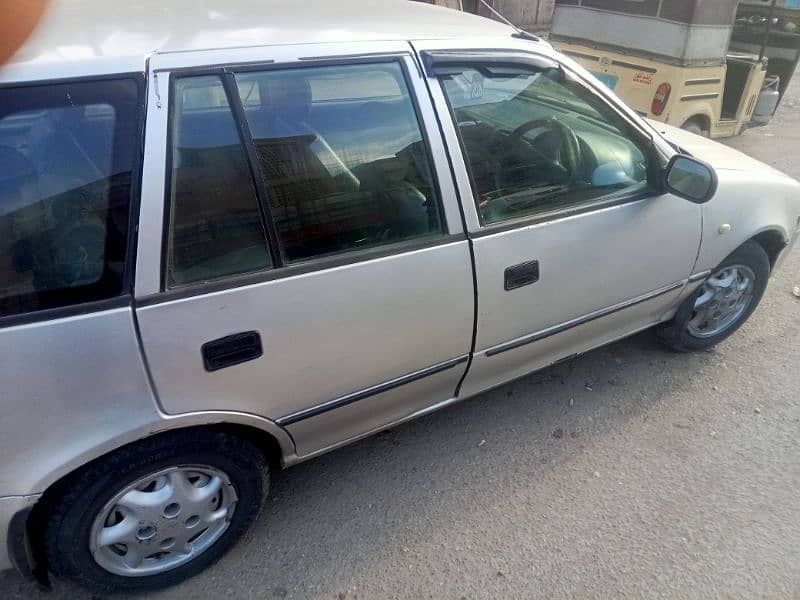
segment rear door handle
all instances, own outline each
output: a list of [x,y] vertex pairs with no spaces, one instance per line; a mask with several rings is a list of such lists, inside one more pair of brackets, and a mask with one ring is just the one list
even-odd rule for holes
[[507,292],[518,288],[536,283],[539,279],[539,264],[538,260],[533,260],[506,268],[504,276],[504,287]]
[[249,331],[231,335],[208,342],[202,345],[201,349],[205,370],[210,372],[256,359],[262,356],[263,352],[260,334],[256,331]]

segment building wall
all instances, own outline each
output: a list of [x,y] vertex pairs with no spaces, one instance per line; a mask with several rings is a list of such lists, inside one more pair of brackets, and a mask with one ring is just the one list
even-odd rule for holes
[[[541,29],[547,27],[552,21],[555,0],[486,0],[492,6],[518,27],[528,30]],[[478,0],[419,0],[456,9],[462,8],[485,16],[491,16],[491,12]]]
[[517,26],[527,30],[540,29],[547,26],[551,23],[553,15],[555,0],[494,0],[493,7],[500,12],[508,19]]
[[443,6],[450,8],[459,9],[461,8],[461,4],[460,0],[436,0],[433,2],[429,2],[431,3]]
[[418,1],[428,3],[455,9],[461,9],[461,0],[415,0]]

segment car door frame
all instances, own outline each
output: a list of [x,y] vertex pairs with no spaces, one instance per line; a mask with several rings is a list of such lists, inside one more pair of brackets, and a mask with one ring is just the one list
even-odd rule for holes
[[[409,373],[401,372],[392,377],[310,407],[297,406],[297,410],[285,414],[244,411],[267,419],[290,434],[297,445],[297,460],[303,460],[456,401],[456,388],[466,372],[474,323],[474,279],[462,212],[435,114],[420,67],[412,48],[407,41],[307,44],[292,46],[266,46],[156,55],[151,57],[148,70],[149,96],[143,177],[141,214],[138,238],[135,295],[137,309],[208,293],[281,279],[413,253],[427,249],[458,245],[463,248],[465,301],[470,305],[464,333],[463,352],[441,363]],[[411,240],[336,256],[313,259],[301,264],[262,271],[252,275],[226,277],[219,281],[168,290],[164,275],[169,179],[172,80],[179,74],[223,74],[226,68],[239,71],[371,63],[395,61],[401,65],[430,161],[444,221],[442,235],[418,241]],[[299,442],[310,433],[302,429],[318,415],[336,408],[363,405],[364,398],[401,398],[401,385],[420,391],[442,388],[441,382],[449,378],[454,382],[447,396],[426,398],[422,392],[418,405],[408,407],[404,415],[350,436],[341,415],[332,426],[343,433],[341,437],[317,447]],[[151,364],[150,373],[162,413],[173,415],[177,412],[165,406]],[[211,412],[207,408],[183,406],[176,414]],[[150,359],[146,342],[140,332],[145,360]],[[221,417],[226,411],[216,409],[211,411]],[[238,126],[241,117],[232,105]],[[242,412],[240,408],[228,411],[234,415]]]
[[[557,53],[546,43],[515,39],[478,38],[453,40],[413,40],[412,44],[419,58],[449,151],[453,174],[459,189],[470,245],[480,238],[529,227],[535,227],[650,199],[663,194],[660,178],[663,168],[677,151],[652,128],[574,61]],[[508,66],[534,67],[545,61],[557,66],[602,100],[639,136],[640,148],[647,149],[648,169],[648,187],[643,190],[614,197],[604,196],[576,207],[535,214],[494,224],[482,225],[473,196],[474,185],[471,172],[452,108],[433,65],[433,55],[448,56],[466,66],[472,59],[476,64],[493,62]],[[485,310],[491,311],[495,308],[481,305],[479,261],[474,259],[478,297],[475,340],[470,368],[458,392],[464,396],[474,395],[532,371],[626,336],[671,318],[678,305],[707,273],[695,273],[699,251],[702,244],[702,211],[698,208],[697,226],[699,234],[694,260],[686,269],[686,276],[679,280],[671,281],[652,291],[553,325],[543,330],[534,330],[516,339],[510,339],[489,347],[479,347],[480,314]],[[534,361],[521,368],[517,367],[497,376],[486,365],[486,359],[540,341],[545,346],[552,345],[555,353],[549,359]],[[660,302],[657,321],[649,321],[626,329],[620,313],[633,313],[634,319],[641,312],[634,308],[655,299]],[[615,322],[612,336],[597,335],[592,322],[606,317]],[[575,337],[574,331],[585,325],[593,337],[585,344]],[[549,339],[571,330],[565,337],[572,338],[568,344],[551,343]]]
[[[148,60],[148,76],[149,86],[144,157],[143,161],[140,218],[136,249],[135,296],[140,302],[175,293],[166,290],[163,269],[164,245],[166,237],[166,193],[169,187],[169,133],[172,121],[170,98],[172,83],[176,74],[221,74],[229,67],[240,71],[369,63],[389,58],[401,61],[405,73],[414,68],[421,80],[406,77],[410,95],[420,118],[421,131],[431,156],[431,164],[439,192],[448,234],[455,239],[465,236],[465,226],[460,204],[454,200],[458,192],[449,167],[449,157],[440,134],[437,118],[426,87],[422,80],[424,76],[413,50],[406,42],[357,42],[343,43],[302,44],[295,46],[266,46],[158,54]],[[331,264],[362,261],[361,257],[333,258]],[[288,271],[278,276],[290,276],[298,273]],[[317,265],[309,265],[309,269],[316,269]]]
[[467,197],[471,201],[462,202],[467,231],[470,237],[480,237],[506,230],[562,218],[655,195],[660,192],[650,188],[611,200],[605,196],[571,209],[562,209],[487,225],[481,224],[473,198],[473,182],[461,139],[455,125],[452,108],[440,85],[431,85],[431,79],[437,79],[431,59],[435,55],[451,55],[457,64],[466,65],[472,60],[479,64],[494,62],[500,65],[534,68],[548,62],[562,69],[588,90],[601,98],[628,126],[642,137],[641,142],[648,145],[649,174],[648,186],[659,186],[657,169],[662,169],[677,152],[652,128],[598,82],[577,63],[568,57],[559,55],[550,47],[540,42],[525,41],[514,38],[505,39],[487,38],[467,38],[457,40],[413,40],[412,44],[419,60],[449,153],[455,179],[462,199]]

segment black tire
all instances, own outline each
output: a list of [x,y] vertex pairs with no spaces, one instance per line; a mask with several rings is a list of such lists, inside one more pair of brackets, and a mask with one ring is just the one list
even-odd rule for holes
[[710,137],[710,132],[704,128],[701,122],[697,119],[691,119],[682,125],[681,129],[688,131],[695,134],[706,138]]
[[748,267],[755,276],[752,301],[744,312],[724,330],[712,337],[703,338],[692,335],[687,327],[693,317],[695,303],[702,290],[701,286],[682,303],[673,319],[669,322],[658,326],[655,331],[661,342],[672,349],[683,352],[705,351],[729,337],[747,320],[757,307],[767,286],[771,268],[769,259],[764,249],[756,242],[748,241],[726,258],[714,271],[715,272],[730,266],[741,265]]
[[[263,453],[250,443],[224,432],[205,430],[185,430],[158,436],[121,449],[92,464],[81,473],[53,503],[45,527],[45,550],[50,571],[57,577],[69,579],[95,592],[144,591],[173,585],[200,572],[215,562],[243,535],[257,515],[268,492],[269,471]],[[128,577],[112,573],[101,567],[92,556],[89,545],[91,527],[98,513],[115,494],[140,478],[163,469],[182,464],[211,466],[225,473],[239,496],[229,526],[214,544],[189,562],[162,573],[137,577]]]

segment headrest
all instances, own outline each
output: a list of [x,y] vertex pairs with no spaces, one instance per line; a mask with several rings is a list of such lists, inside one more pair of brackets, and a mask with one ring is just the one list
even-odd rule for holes
[[310,112],[311,104],[311,89],[307,80],[298,73],[269,73],[259,80],[259,89],[262,107],[271,117],[275,117],[287,122],[294,124],[305,120]]

